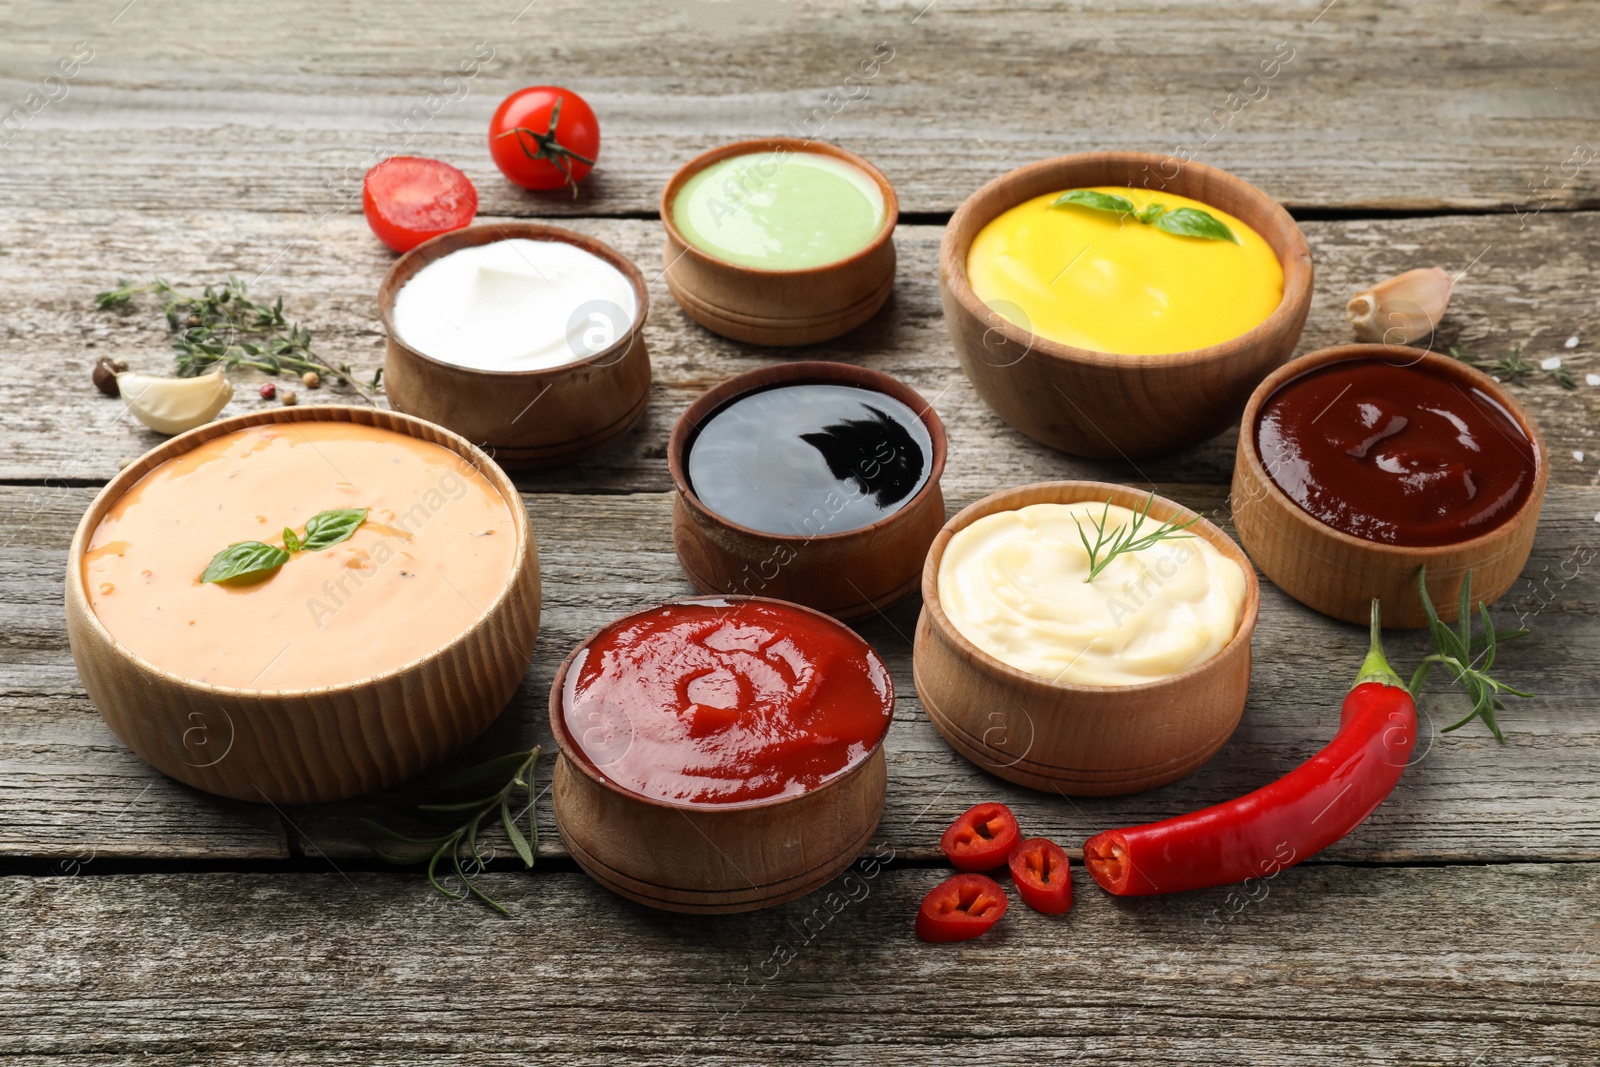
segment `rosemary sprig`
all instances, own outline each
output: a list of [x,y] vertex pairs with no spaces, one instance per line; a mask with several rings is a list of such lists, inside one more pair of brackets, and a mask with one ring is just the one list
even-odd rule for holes
[[1137,552],[1150,547],[1163,540],[1190,538],[1195,536],[1181,532],[1200,520],[1198,514],[1181,523],[1174,520],[1166,520],[1154,530],[1141,536],[1139,532],[1148,516],[1154,497],[1153,490],[1141,508],[1133,509],[1133,522],[1108,531],[1109,511],[1112,501],[1108,499],[1100,517],[1089,516],[1089,521],[1096,531],[1096,540],[1091,544],[1078,519],[1074,516],[1074,521],[1089,557],[1090,571],[1084,580],[1086,585],[1102,572],[1116,556],[1126,552]]
[[[361,820],[366,827],[399,847],[394,849],[371,846],[380,857],[399,866],[427,863],[427,878],[434,889],[451,900],[465,900],[469,894],[454,892],[439,881],[438,868],[447,858],[455,874],[470,893],[505,916],[508,910],[485,893],[471,878],[487,869],[487,859],[479,849],[477,838],[484,821],[498,811],[502,826],[526,869],[534,867],[537,845],[537,829],[535,817],[535,769],[540,747],[528,751],[506,754],[443,779],[438,787],[447,794],[501,785],[494,792],[458,802],[420,804],[417,810],[432,814],[463,814],[466,820],[450,831],[432,838],[415,838],[400,833],[370,819]],[[522,830],[512,809],[512,800],[519,790],[526,798],[527,832]]]
[[173,342],[178,377],[194,377],[219,364],[229,368],[252,368],[272,375],[315,373],[348,386],[370,402],[375,402],[377,375],[369,388],[356,380],[348,363],[332,364],[313,351],[311,331],[284,318],[282,296],[269,305],[250,300],[246,282],[232,275],[221,287],[208,285],[200,295],[179,291],[159,276],[146,285],[133,285],[121,278],[115,288],[94,296],[97,310],[108,310],[130,306],[137,295],[154,294],[163,300],[167,328],[177,335]]
[[1442,664],[1466,690],[1473,701],[1472,712],[1440,732],[1451,732],[1476,719],[1481,719],[1500,743],[1506,743],[1495,714],[1505,707],[1498,694],[1503,692],[1526,698],[1533,695],[1496,680],[1487,673],[1494,664],[1498,647],[1503,642],[1526,636],[1528,629],[1497,631],[1486,607],[1480,600],[1477,610],[1484,624],[1484,634],[1473,634],[1471,603],[1471,572],[1464,575],[1460,595],[1458,629],[1453,629],[1439,618],[1426,588],[1426,570],[1424,566],[1419,573],[1420,596],[1437,651],[1421,660],[1408,685],[1413,701],[1417,699],[1433,667]]
[[1466,348],[1452,347],[1448,350],[1449,355],[1459,361],[1489,374],[1500,381],[1519,386],[1525,385],[1534,374],[1539,373],[1547,375],[1564,389],[1576,389],[1576,383],[1569,370],[1562,366],[1546,369],[1523,358],[1521,345],[1513,345],[1506,357],[1491,361]]

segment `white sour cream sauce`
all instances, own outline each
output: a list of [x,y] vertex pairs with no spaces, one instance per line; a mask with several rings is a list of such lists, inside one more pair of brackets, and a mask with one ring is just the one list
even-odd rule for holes
[[458,250],[434,261],[417,272],[397,293],[392,315],[396,333],[405,343],[435,360],[461,367],[494,371],[543,370],[586,359],[606,349],[631,328],[639,313],[635,292],[627,276],[606,260],[567,242],[513,238]]
[[[1164,540],[1144,550],[1119,554],[1092,582],[1085,582],[1090,565],[1078,526],[1095,541],[1091,519],[1100,519],[1107,506],[1103,503],[1038,504],[983,517],[956,533],[947,544],[939,568],[937,589],[941,608],[958,631],[979,648],[1011,666],[1045,678],[1080,685],[1107,687],[1140,684],[1175,675],[1216,655],[1233,639],[1241,619],[1248,584],[1240,566],[1199,536]],[[1131,510],[1112,505],[1105,524],[1107,533],[1134,520]]]

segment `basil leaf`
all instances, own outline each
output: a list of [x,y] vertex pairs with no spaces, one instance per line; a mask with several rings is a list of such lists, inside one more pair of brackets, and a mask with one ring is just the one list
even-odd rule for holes
[[299,539],[291,528],[285,527],[283,531],[284,548],[291,553],[301,551]]
[[319,551],[333,546],[349,538],[367,518],[368,508],[323,511],[313,516],[306,524],[305,535],[301,543],[301,551]]
[[257,541],[234,543],[216,554],[201,575],[201,582],[218,582],[273,570],[283,565],[291,557],[288,551]]
[[1228,227],[1209,213],[1193,208],[1183,207],[1169,211],[1154,220],[1154,226],[1170,234],[1213,240],[1224,240],[1239,243],[1237,238]]
[[1065,192],[1050,206],[1057,207],[1076,205],[1098,210],[1127,215],[1135,214],[1136,210],[1132,202],[1122,197],[1086,189],[1079,189]]
[[1137,215],[1137,219],[1140,223],[1147,224],[1151,224],[1167,210],[1164,205],[1152,203]]

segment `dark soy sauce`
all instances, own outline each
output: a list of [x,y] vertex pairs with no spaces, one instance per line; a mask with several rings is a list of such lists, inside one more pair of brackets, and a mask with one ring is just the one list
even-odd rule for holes
[[852,386],[818,383],[777,386],[737,397],[710,415],[688,446],[688,477],[694,493],[708,508],[737,524],[763,532],[806,537],[839,533],[873,524],[903,507],[927,482],[933,444],[926,427],[911,407],[885,394]]

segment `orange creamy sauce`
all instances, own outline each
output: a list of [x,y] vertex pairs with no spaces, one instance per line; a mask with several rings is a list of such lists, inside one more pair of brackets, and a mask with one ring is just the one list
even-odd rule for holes
[[[305,422],[248,428],[217,438],[160,465],[132,487],[98,523],[85,553],[82,578],[93,610],[115,639],[140,658],[181,677],[221,686],[262,690],[300,689],[347,683],[403,666],[448,644],[481,617],[506,587],[514,566],[517,532],[506,500],[466,460],[445,448],[388,430],[344,423]],[[260,580],[203,584],[198,579],[215,553],[235,542],[255,540],[282,547],[284,526],[303,534],[305,521],[323,510],[368,508],[368,518],[349,539],[328,549],[295,553],[281,568]]]

